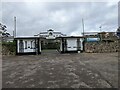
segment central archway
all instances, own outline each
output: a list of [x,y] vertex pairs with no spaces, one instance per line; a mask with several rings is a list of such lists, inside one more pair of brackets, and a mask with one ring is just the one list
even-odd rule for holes
[[58,39],[43,39],[45,40],[41,40],[41,53],[59,53],[60,46],[60,42],[62,42]]

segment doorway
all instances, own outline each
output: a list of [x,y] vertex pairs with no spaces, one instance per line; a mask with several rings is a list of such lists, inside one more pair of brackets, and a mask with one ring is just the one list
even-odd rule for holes
[[41,53],[44,54],[44,53],[47,54],[55,54],[59,53],[60,45],[60,40],[54,39],[45,39],[41,41]]
[[20,40],[19,43],[19,51],[20,53],[24,52],[24,47],[23,40]]

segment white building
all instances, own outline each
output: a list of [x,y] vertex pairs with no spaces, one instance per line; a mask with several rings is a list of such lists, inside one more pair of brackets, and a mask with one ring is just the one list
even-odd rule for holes
[[16,55],[29,54],[41,54],[41,45],[40,38],[38,37],[17,37],[16,39],[15,37],[16,45]]
[[78,36],[65,36],[63,37],[58,37],[59,40],[60,38],[60,51],[61,53],[72,52],[79,52],[77,51],[82,52],[84,51],[84,37]]
[[56,37],[60,37],[65,36],[67,35],[60,33],[62,32],[54,32],[54,30],[51,29],[47,30],[47,32],[41,32],[38,34],[33,36],[37,36],[42,37],[48,39],[55,39]]
[[84,37],[78,36],[66,36],[66,35],[59,32],[54,32],[53,30],[49,30],[46,32],[41,32],[41,33],[36,36],[38,37],[17,37],[15,38],[16,44],[17,49],[16,47],[16,53],[17,55],[26,54],[41,54],[41,42],[43,41],[50,40],[48,39],[55,41],[59,40],[60,44],[59,52],[63,53],[70,52],[80,52],[84,51]]

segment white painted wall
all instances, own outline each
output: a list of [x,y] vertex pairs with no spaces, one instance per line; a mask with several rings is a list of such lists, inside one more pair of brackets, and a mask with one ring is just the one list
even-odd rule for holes
[[[77,38],[68,38],[66,39],[67,41],[67,51],[77,51]],[[35,48],[33,48],[31,49],[31,41],[33,41],[32,46],[35,47],[35,43],[34,45],[35,40],[33,39],[23,39],[24,48],[24,52],[35,52]],[[80,38],[80,45],[82,51],[83,49],[83,40],[84,39]],[[17,50],[19,54],[19,44],[20,40],[17,40]],[[41,53],[41,41],[39,41],[39,50]],[[60,51],[62,51],[62,40],[59,42],[61,42],[60,45]],[[25,49],[25,41],[27,41],[27,49]],[[29,46],[30,48],[28,48]]]
[[[24,40],[24,52],[35,52],[35,49],[31,49],[31,42],[32,41],[34,41],[33,43],[35,42],[36,41],[34,40]],[[27,50],[25,47],[25,41],[27,41]],[[34,47],[36,46],[33,44],[32,45],[34,45],[33,47]]]
[[41,39],[39,42],[39,50],[41,53]]
[[55,37],[53,38],[59,37],[64,35],[60,34],[57,34],[53,32],[52,31],[53,35],[51,36],[49,36],[49,32],[45,34],[40,34],[40,36],[44,37],[48,37],[46,38],[51,37]]
[[80,39],[80,45],[82,51],[83,49],[83,38]]
[[[77,49],[77,38],[67,38],[67,50],[70,51],[76,51]],[[80,48],[81,46],[80,50],[83,50],[83,40],[85,39],[81,38],[80,39]],[[60,46],[60,51],[62,51],[62,41],[61,39]]]
[[[33,39],[20,39],[23,40],[24,48],[24,52],[35,52],[35,48],[31,48],[31,40],[32,42],[32,47],[35,47],[35,43],[34,45],[35,40]],[[17,40],[17,48],[18,54],[20,52],[19,49],[19,44],[20,40]],[[25,41],[27,41],[27,48],[25,48],[26,44],[25,46]]]
[[67,51],[76,51],[77,49],[77,38],[67,38]]

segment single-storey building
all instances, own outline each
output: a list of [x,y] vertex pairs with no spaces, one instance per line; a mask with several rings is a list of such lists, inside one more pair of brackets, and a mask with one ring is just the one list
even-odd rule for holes
[[48,35],[45,35],[48,37],[33,36],[35,37],[17,37],[13,39],[16,41],[16,55],[32,54],[34,55],[37,54],[41,54],[41,49],[42,51],[41,46],[41,42],[47,40],[59,40],[60,44],[59,52],[61,53],[72,52],[80,52],[84,51],[84,37],[80,36],[59,36],[55,37],[54,33],[53,33],[49,31],[48,32],[50,32],[50,34],[48,33]]
[[59,37],[56,39],[60,39],[60,51],[61,53],[72,52],[83,52],[84,50],[84,37],[78,36],[65,36],[63,37]]
[[40,38],[36,37],[17,37],[14,39],[16,42],[16,55],[30,54],[34,54],[33,55],[37,54],[41,54],[41,48],[40,44],[41,46]]

